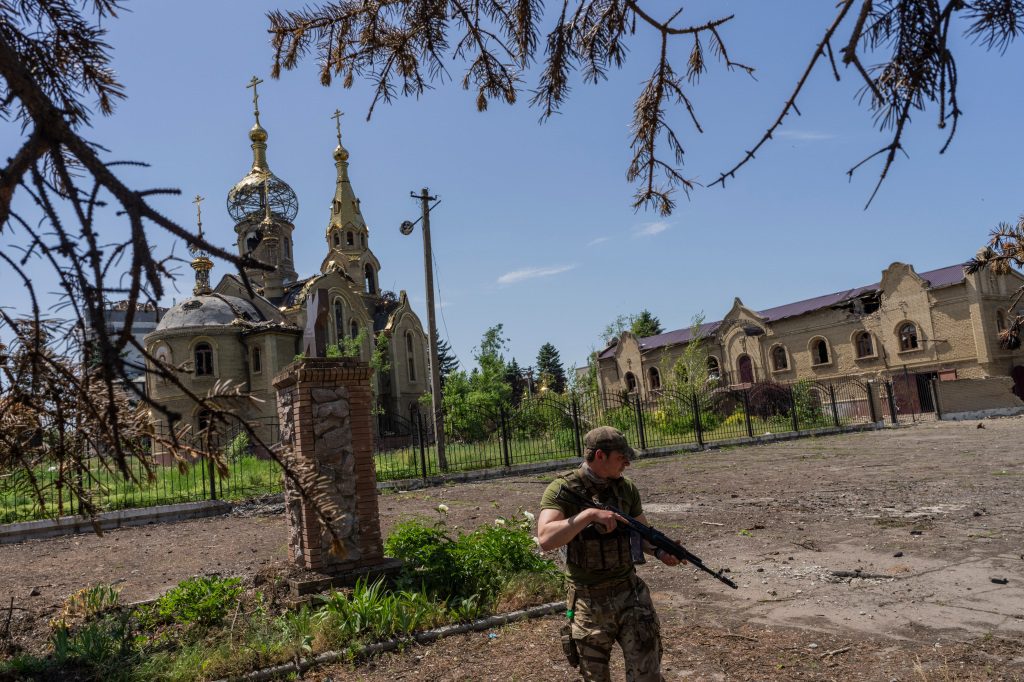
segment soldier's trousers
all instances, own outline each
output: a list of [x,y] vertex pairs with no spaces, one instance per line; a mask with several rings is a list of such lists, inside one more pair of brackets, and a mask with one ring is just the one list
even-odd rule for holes
[[642,580],[635,576],[623,583],[621,589],[607,592],[597,590],[592,594],[582,587],[575,590],[575,606],[572,624],[572,636],[576,643],[580,659],[580,672],[586,682],[610,682],[609,661],[613,645],[618,641],[624,656],[627,682],[662,682],[661,667],[662,650],[659,623],[648,588]]

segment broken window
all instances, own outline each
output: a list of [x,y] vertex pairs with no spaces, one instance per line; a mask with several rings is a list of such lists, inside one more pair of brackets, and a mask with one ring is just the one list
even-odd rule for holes
[[779,371],[788,369],[788,361],[787,354],[783,346],[775,346],[772,351],[772,363],[774,371]]
[[208,343],[203,342],[196,345],[194,350],[195,360],[195,372],[196,376],[210,376],[214,375],[213,352],[212,346]]
[[872,336],[869,332],[863,331],[858,334],[855,341],[857,356],[859,358],[866,358],[874,355]]
[[828,345],[825,339],[819,338],[812,342],[812,359],[814,365],[828,364],[830,360],[829,355]]
[[900,351],[906,351],[918,349],[918,335],[916,327],[913,323],[904,323],[899,330],[899,334]]

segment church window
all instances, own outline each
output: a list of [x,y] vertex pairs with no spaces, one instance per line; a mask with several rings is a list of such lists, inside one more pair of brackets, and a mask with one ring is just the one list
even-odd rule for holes
[[349,247],[350,246],[354,245],[354,236],[353,232],[349,231],[346,234],[346,243]]
[[906,351],[918,349],[918,335],[916,327],[913,323],[905,323],[899,328],[898,337],[899,335],[900,351]]
[[406,347],[407,355],[408,377],[410,382],[416,382],[416,371],[414,353],[414,344],[411,332],[406,332]]
[[651,390],[657,390],[661,388],[661,383],[659,370],[655,367],[651,367],[648,372],[649,386]]
[[632,393],[636,392],[637,388],[637,383],[635,375],[631,372],[627,372],[625,375],[626,386],[628,392]]
[[776,371],[788,370],[788,359],[785,348],[781,345],[777,345],[772,349],[771,356],[773,369]]
[[286,239],[283,244],[284,248],[285,256],[290,258],[291,254],[290,253],[290,244],[288,240]]
[[742,355],[738,358],[737,365],[740,383],[754,383],[754,369],[752,360],[749,355]]
[[261,373],[262,367],[261,349],[259,345],[252,347],[252,371],[255,375]]
[[717,358],[713,356],[709,356],[707,360],[707,366],[708,378],[716,380],[720,378],[721,374],[720,370],[720,366]]
[[194,350],[195,360],[195,376],[213,376],[214,372],[213,355],[213,351],[212,347],[209,343],[203,342],[196,345]]
[[344,334],[343,313],[343,302],[339,299],[335,299],[333,306],[335,338],[335,343],[340,345],[342,339]]
[[372,265],[368,264],[365,267],[365,292],[372,294],[376,293],[376,287],[374,270]]
[[811,341],[810,347],[812,358],[812,365],[821,365],[828,364],[830,360],[829,350],[827,342],[824,338],[818,337]]
[[366,238],[365,234],[364,234],[360,236],[361,242],[362,247],[365,248],[366,246]]
[[205,431],[210,428],[212,421],[212,413],[207,409],[202,409],[197,415],[196,427],[198,431]]
[[340,246],[340,236],[338,232],[334,232],[333,235],[333,243],[335,247]]
[[866,358],[874,356],[873,342],[870,332],[864,331],[858,334],[855,340],[857,356],[859,358]]
[[350,330],[351,338],[356,339],[359,335],[359,326],[357,321],[353,320],[351,321]]
[[996,314],[996,322],[997,332],[1002,332],[1006,330],[1006,320],[1005,315],[1003,311],[999,310]]

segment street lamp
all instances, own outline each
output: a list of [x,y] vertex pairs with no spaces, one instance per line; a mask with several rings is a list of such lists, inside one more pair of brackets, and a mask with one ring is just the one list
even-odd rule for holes
[[426,301],[427,305],[433,422],[438,463],[442,471],[447,471],[448,467],[445,452],[445,440],[442,397],[433,288],[432,251],[430,233],[430,211],[439,204],[439,200],[431,206],[429,202],[439,198],[430,196],[427,188],[423,188],[420,194],[410,192],[411,197],[421,202],[421,217],[415,221],[403,221],[400,227],[401,234],[408,236],[412,233],[416,223],[422,221]]

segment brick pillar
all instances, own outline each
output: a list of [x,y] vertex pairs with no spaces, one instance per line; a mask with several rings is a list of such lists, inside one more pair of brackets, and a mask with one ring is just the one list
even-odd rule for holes
[[331,575],[358,572],[384,563],[373,456],[374,436],[370,378],[373,370],[366,363],[351,359],[328,359],[315,358],[293,362],[274,378],[283,448],[282,458],[298,475],[301,486],[320,502],[331,530],[318,517],[311,502],[301,496],[296,482],[285,476],[285,502],[289,525],[289,559],[299,567]]

